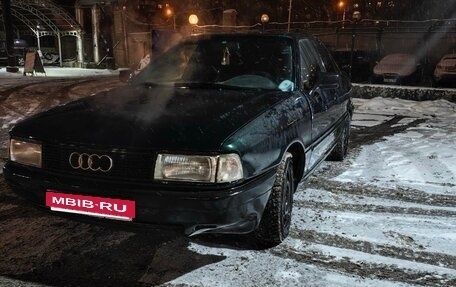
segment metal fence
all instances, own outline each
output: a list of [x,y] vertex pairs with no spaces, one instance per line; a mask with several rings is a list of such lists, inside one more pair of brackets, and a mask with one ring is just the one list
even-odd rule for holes
[[[423,21],[375,20],[347,21],[326,22],[322,21],[281,23],[274,22],[266,24],[257,24],[249,26],[235,26],[225,27],[217,25],[203,26],[194,26],[194,33],[207,33],[225,31],[238,31],[253,30],[281,32],[303,32],[314,35],[321,39],[331,51],[336,52],[341,51],[358,53],[363,52],[364,60],[369,62],[369,72],[372,73],[372,69],[379,60],[388,54],[403,53],[415,55],[418,59],[422,67],[422,76],[418,85],[430,85],[432,81],[432,74],[437,63],[444,55],[456,53],[456,19],[434,19]],[[354,79],[362,82],[369,81],[369,74],[362,79]]]

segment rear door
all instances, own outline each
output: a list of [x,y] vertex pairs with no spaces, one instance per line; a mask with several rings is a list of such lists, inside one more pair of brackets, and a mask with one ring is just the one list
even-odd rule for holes
[[344,112],[343,104],[345,103],[344,98],[344,91],[342,81],[342,74],[337,66],[337,65],[326,48],[322,43],[316,41],[313,42],[318,53],[322,60],[324,67],[325,71],[322,75],[321,87],[325,92],[325,97],[328,102],[328,116],[331,123],[330,125],[337,123],[339,119],[343,116]]

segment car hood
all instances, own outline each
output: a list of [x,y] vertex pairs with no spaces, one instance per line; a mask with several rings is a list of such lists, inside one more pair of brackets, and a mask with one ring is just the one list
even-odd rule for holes
[[196,151],[218,150],[223,141],[234,132],[273,105],[288,97],[286,93],[278,91],[187,88],[132,86],[128,86],[109,91],[67,104],[36,115],[16,125],[11,132],[12,137],[33,138],[40,141],[56,143],[67,143],[94,146],[167,150]]

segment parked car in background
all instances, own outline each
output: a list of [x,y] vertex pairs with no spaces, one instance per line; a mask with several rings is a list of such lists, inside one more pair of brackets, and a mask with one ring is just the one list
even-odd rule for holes
[[434,81],[435,85],[448,84],[453,84],[456,80],[456,54],[448,54],[444,56],[443,56],[436,66],[436,67],[434,71]]
[[337,49],[331,51],[332,56],[342,71],[351,74],[351,81],[358,83],[368,82],[369,81],[372,69],[371,60],[372,53],[367,51],[359,50],[354,50],[352,55],[351,49]]
[[181,226],[188,236],[203,233],[254,233],[259,241],[266,245],[277,245],[288,236],[291,224],[294,193],[299,183],[305,179],[326,159],[343,160],[347,152],[351,118],[353,111],[350,80],[338,68],[327,49],[314,37],[303,34],[269,34],[244,33],[238,34],[203,35],[191,37],[157,57],[125,86],[54,108],[18,123],[10,132],[9,159],[4,168],[5,178],[14,190],[37,203],[54,211],[154,224]]
[[397,84],[401,85],[406,84],[412,84],[417,83],[421,80],[422,68],[416,56],[411,54],[405,54],[398,53],[392,54],[386,56],[378,62],[375,66],[373,70],[372,81],[374,83]]

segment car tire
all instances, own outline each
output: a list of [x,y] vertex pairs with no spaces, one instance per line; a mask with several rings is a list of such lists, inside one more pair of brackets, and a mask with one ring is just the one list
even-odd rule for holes
[[259,226],[254,233],[256,239],[259,244],[265,247],[271,247],[279,244],[288,236],[291,224],[292,209],[293,203],[293,194],[296,190],[293,168],[293,159],[291,153],[286,152],[283,157],[280,163],[277,171],[275,180],[269,199],[267,203],[261,220]]
[[339,138],[336,144],[336,145],[328,157],[328,160],[333,161],[343,161],[346,156],[348,152],[349,141],[350,133],[350,118],[348,118],[345,122],[342,129],[342,134]]

